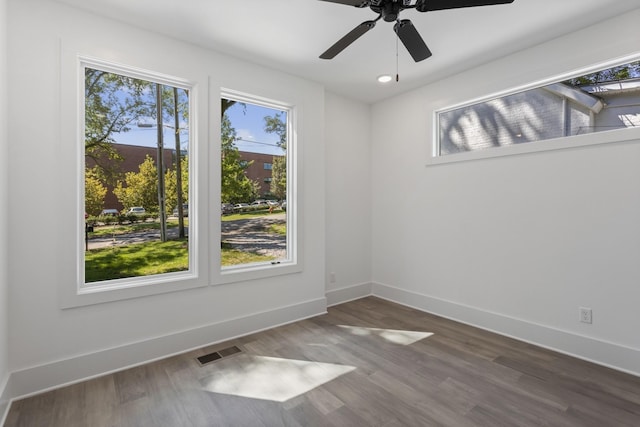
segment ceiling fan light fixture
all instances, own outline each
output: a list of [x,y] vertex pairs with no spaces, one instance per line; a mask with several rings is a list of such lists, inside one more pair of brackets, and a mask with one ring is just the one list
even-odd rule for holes
[[385,74],[377,77],[377,81],[380,83],[387,83],[391,81],[392,81],[392,76],[387,74]]
[[381,19],[387,22],[395,22],[394,30],[416,63],[433,56],[417,30],[409,19],[399,19],[399,15],[403,10],[414,9],[418,12],[425,12],[481,6],[487,6],[513,3],[516,0],[319,0],[321,1],[335,3],[363,8],[368,7],[379,16],[373,20],[363,22],[337,42],[319,57],[323,59],[332,59],[350,45],[375,26],[376,22]]

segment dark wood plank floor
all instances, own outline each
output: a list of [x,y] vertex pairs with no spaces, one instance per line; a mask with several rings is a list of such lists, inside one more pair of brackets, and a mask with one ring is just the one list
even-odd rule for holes
[[[385,426],[640,426],[640,378],[595,365],[547,350],[375,298],[370,297],[330,308],[328,314],[63,388],[13,403],[5,426]],[[201,366],[196,357],[235,345],[243,351]]]

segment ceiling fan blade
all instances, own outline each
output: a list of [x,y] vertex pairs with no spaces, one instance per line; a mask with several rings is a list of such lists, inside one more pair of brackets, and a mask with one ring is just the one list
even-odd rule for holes
[[480,6],[484,6],[504,4],[509,4],[514,2],[514,0],[418,0],[416,4],[416,9],[420,12],[442,10]]
[[369,2],[368,0],[319,0],[321,1],[337,3],[347,5],[358,7],[364,7],[368,6]]
[[421,61],[431,56],[432,54],[428,48],[420,35],[410,20],[399,20],[394,26],[394,30],[416,63],[417,62]]
[[352,30],[339,40],[327,50],[322,54],[320,56],[321,59],[331,59],[341,52],[347,47],[359,38],[364,34],[375,26],[375,21],[365,21]]

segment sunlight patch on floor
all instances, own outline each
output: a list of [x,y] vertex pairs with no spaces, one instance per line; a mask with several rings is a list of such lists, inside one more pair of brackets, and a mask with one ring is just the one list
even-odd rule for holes
[[391,343],[403,345],[410,345],[416,342],[429,337],[434,333],[426,332],[400,330],[384,329],[363,327],[359,327],[343,325],[337,325],[341,328],[347,329],[349,331],[354,335],[363,336],[375,335],[380,337]]
[[319,386],[356,369],[352,366],[271,357],[257,356],[244,354],[215,363],[216,373],[202,380],[205,390],[212,392],[265,400],[284,402],[292,398],[305,393]]

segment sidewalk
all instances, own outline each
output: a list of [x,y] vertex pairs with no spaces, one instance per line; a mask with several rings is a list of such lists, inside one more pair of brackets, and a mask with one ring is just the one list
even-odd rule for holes
[[[160,241],[160,230],[148,230],[148,231],[126,234],[122,234],[109,237],[89,238],[88,245],[88,249],[90,250],[108,247],[112,247],[152,241]],[[170,238],[177,238],[179,231],[178,227],[167,228],[167,236]],[[185,227],[185,235],[188,235],[188,227]]]
[[[265,232],[271,224],[281,224],[286,222],[286,214],[229,221],[221,221],[221,240],[231,245],[233,249],[248,252],[252,252],[273,257],[278,259],[286,257],[286,236]],[[90,238],[88,242],[88,249],[91,250],[110,247],[115,247],[152,241],[160,241],[160,230],[149,230],[135,233],[101,237]],[[167,228],[167,236],[171,239],[177,238],[179,232],[178,227]],[[185,233],[188,237],[188,227],[185,227]]]
[[246,252],[252,252],[281,259],[286,257],[286,236],[269,233],[265,231],[270,225],[277,224],[283,224],[286,220],[286,214],[280,215],[271,215],[267,217],[261,217],[231,221],[223,221],[221,231],[221,240],[230,244],[232,248]]

